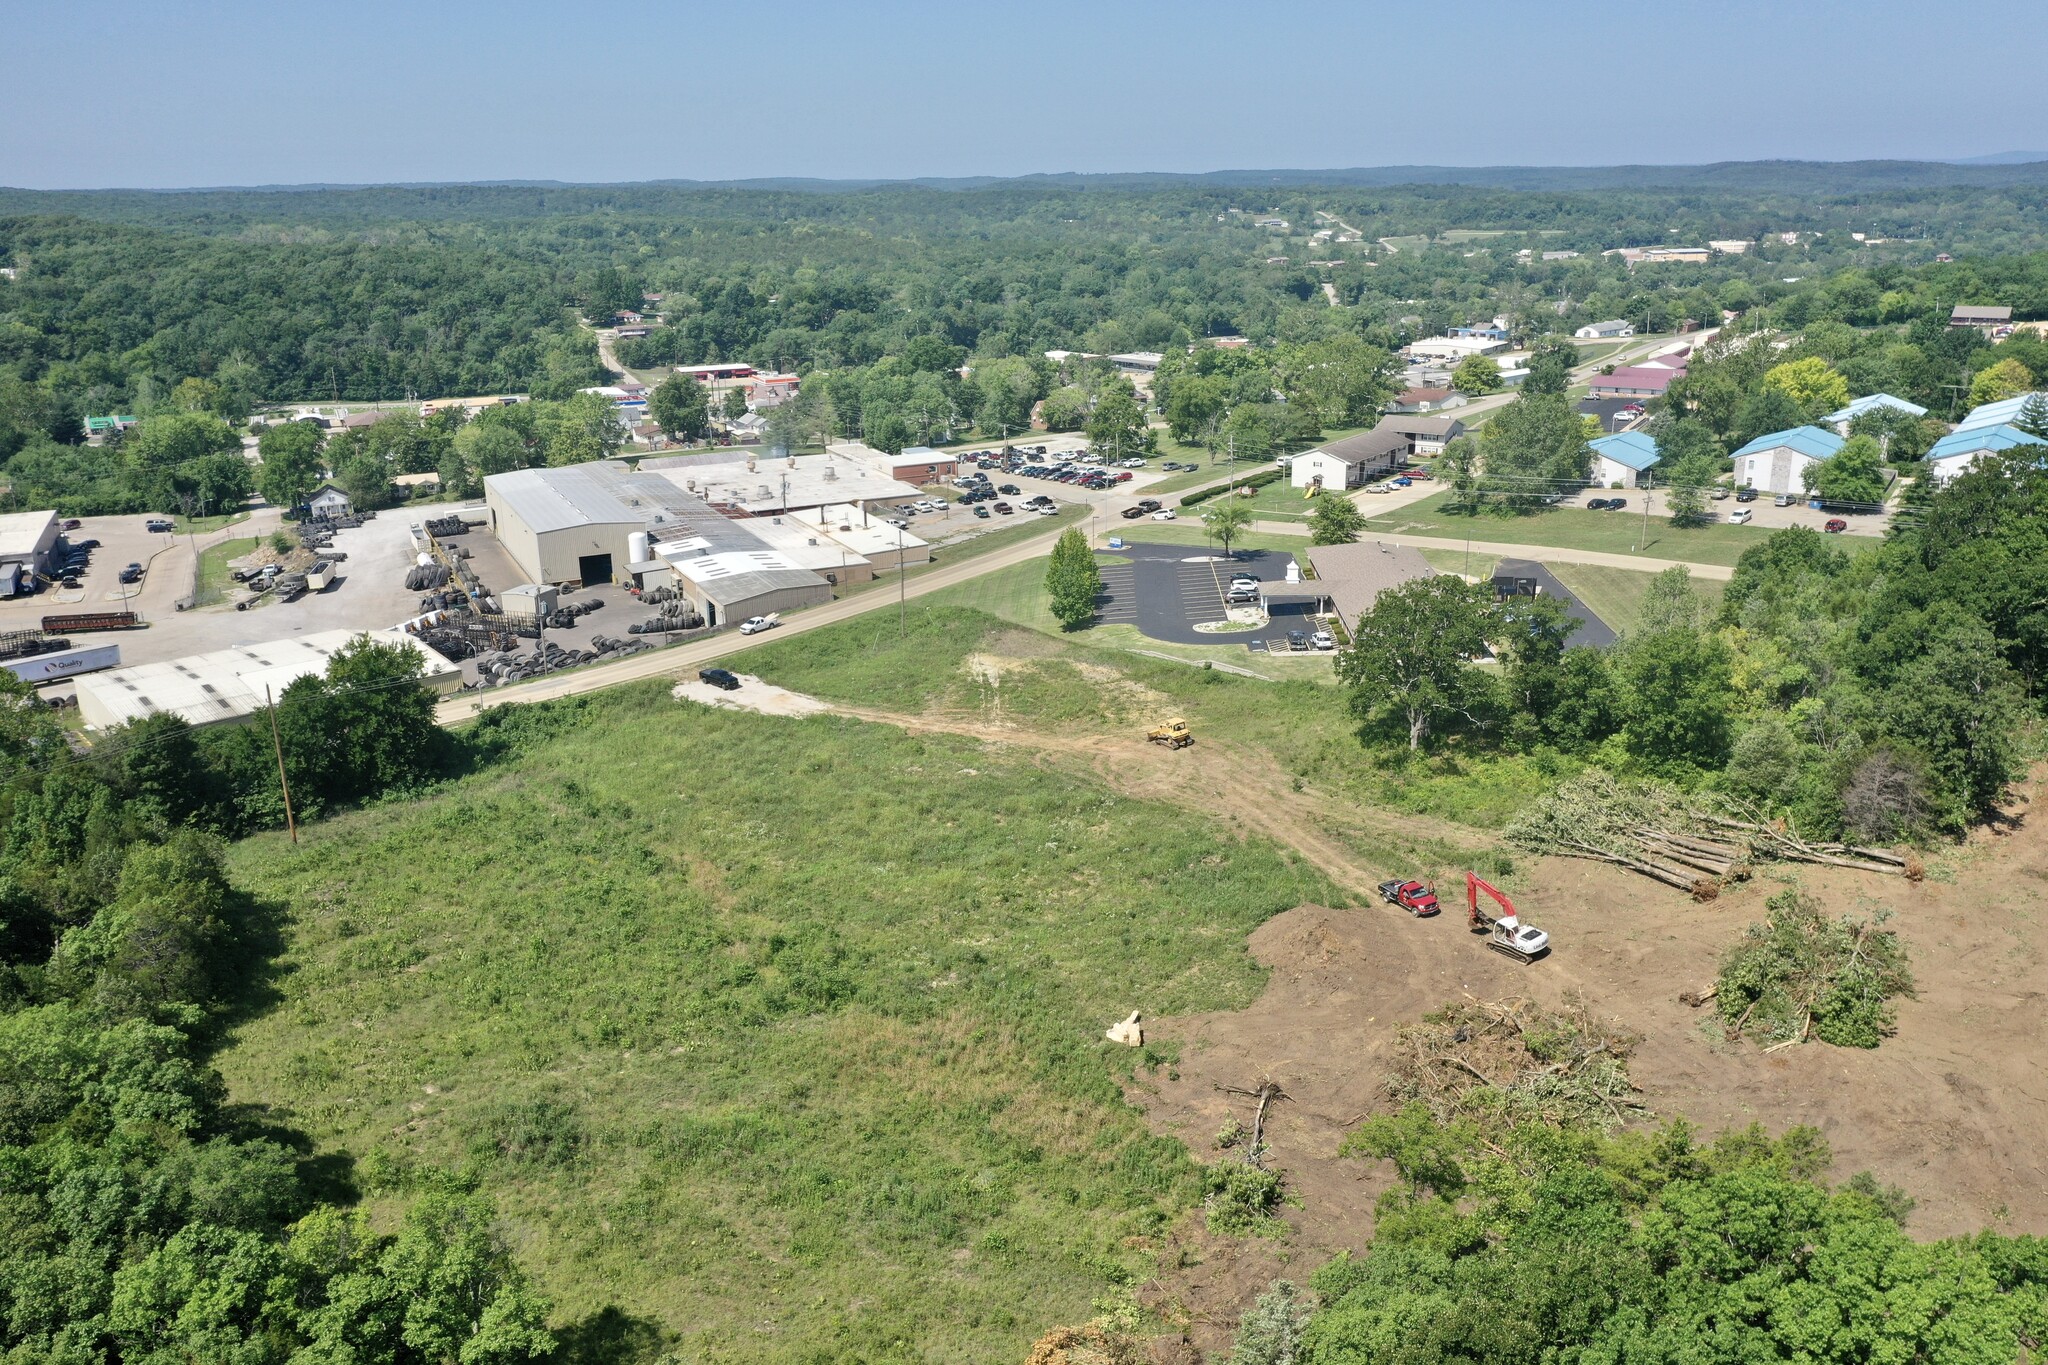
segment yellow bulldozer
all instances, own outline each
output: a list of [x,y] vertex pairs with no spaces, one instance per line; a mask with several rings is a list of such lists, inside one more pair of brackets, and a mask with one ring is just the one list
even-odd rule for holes
[[1151,742],[1163,745],[1171,749],[1181,749],[1193,744],[1194,738],[1186,720],[1182,718],[1175,718],[1149,730],[1146,737]]

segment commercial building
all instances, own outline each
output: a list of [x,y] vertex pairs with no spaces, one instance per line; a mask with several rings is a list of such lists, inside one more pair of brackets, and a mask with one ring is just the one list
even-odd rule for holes
[[315,517],[328,518],[347,516],[352,508],[348,493],[331,484],[324,484],[308,498],[308,508]]
[[1129,375],[1150,375],[1156,372],[1163,360],[1162,353],[1146,352],[1114,353],[1107,357],[1120,372]]
[[1637,488],[1641,476],[1660,461],[1660,453],[1657,441],[1642,432],[1623,432],[1594,439],[1589,444],[1594,454],[1593,481],[1600,487]]
[[1589,324],[1574,331],[1574,337],[1578,339],[1618,339],[1634,336],[1636,330],[1633,324],[1625,320],[1615,319]]
[[877,461],[891,478],[912,485],[927,485],[951,478],[958,472],[957,456],[917,445],[892,455],[885,452],[876,452]]
[[1832,457],[1846,442],[1841,436],[1825,428],[1809,425],[1760,436],[1733,453],[1735,483],[1774,494],[1805,496],[1804,472],[1810,467]]
[[1418,360],[1435,360],[1450,364],[1454,364],[1475,355],[1489,355],[1506,349],[1508,344],[1505,339],[1488,336],[1442,336],[1413,341],[1405,350],[1409,356]]
[[32,575],[47,574],[53,563],[59,532],[58,518],[54,511],[31,511],[0,515],[0,591],[0,595],[12,596],[24,586]]
[[676,366],[674,372],[710,385],[746,380],[750,381],[758,375],[753,366],[735,362]]
[[660,456],[643,460],[638,467],[642,473],[658,473],[728,515],[739,517],[768,516],[840,503],[896,502],[920,497],[920,489],[888,474],[885,462],[891,458],[858,443],[836,443],[823,455],[771,457],[741,456],[719,451]]
[[1435,572],[1416,549],[1373,542],[1311,547],[1307,552],[1316,572],[1316,584],[1331,600],[1342,619],[1352,623],[1371,608],[1380,593],[1410,581],[1433,576]]
[[424,684],[442,694],[460,688],[460,667],[418,641],[396,630],[363,631],[333,630],[293,638],[236,647],[168,661],[141,664],[78,677],[75,689],[81,718],[88,727],[103,729],[163,712],[176,713],[195,726],[233,721],[255,714],[301,677],[325,673],[330,657],[349,642],[365,636],[378,643],[411,645],[422,655]]

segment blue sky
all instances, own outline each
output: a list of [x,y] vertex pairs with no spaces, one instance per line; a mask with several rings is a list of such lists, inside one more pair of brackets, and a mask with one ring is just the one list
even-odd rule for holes
[[1786,0],[1647,5],[1548,0],[1263,5],[1251,0],[815,3],[612,3],[173,0],[0,0],[0,184],[37,188],[534,178],[588,181],[800,175],[844,177],[1381,165],[1681,163],[1750,158],[1944,158],[2048,146],[2048,118],[2035,83],[2048,52],[2040,0]]

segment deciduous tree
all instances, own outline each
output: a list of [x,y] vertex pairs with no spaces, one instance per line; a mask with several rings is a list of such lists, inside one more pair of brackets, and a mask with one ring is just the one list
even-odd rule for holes
[[1442,719],[1455,714],[1473,718],[1475,658],[1485,654],[1488,631],[1495,623],[1491,591],[1446,574],[1412,581],[1380,593],[1371,608],[1358,619],[1351,646],[1338,655],[1337,676],[1350,688],[1352,708],[1370,723],[1397,718],[1404,727],[1409,751],[1418,751]]
[[1066,630],[1073,630],[1092,621],[1102,586],[1100,569],[1083,533],[1077,528],[1070,528],[1061,535],[1052,552],[1048,566],[1046,584],[1052,615]]

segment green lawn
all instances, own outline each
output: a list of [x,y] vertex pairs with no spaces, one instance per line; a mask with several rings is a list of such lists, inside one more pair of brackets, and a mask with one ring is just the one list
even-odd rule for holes
[[[1055,517],[1019,514],[1005,520],[1012,523],[957,542],[934,546],[934,559],[926,564],[913,566],[902,576],[913,582],[940,567],[972,559],[1058,529],[1084,522],[1094,509],[1080,505],[1063,504]],[[886,571],[871,581],[847,586],[838,591],[840,597],[853,596],[887,587],[893,590],[899,581],[899,575]]]
[[204,517],[188,517],[174,514],[169,518],[174,522],[177,535],[193,534],[202,535],[247,520],[250,514],[246,509],[235,512]]
[[[1547,565],[1553,574],[1592,611],[1617,632],[1631,632],[1638,623],[1643,598],[1655,574],[1603,566],[1556,562]],[[1726,586],[1724,582],[1695,577],[1692,581],[1693,590],[1711,610],[1718,610]]]
[[[1582,549],[1625,554],[1637,551],[1644,525],[1638,494],[1628,495],[1633,511],[1606,513],[1575,507],[1556,507],[1521,516],[1461,515],[1443,511],[1449,494],[1440,493],[1372,520],[1372,527],[1395,533]],[[1716,523],[1686,530],[1673,530],[1665,518],[1653,517],[1648,520],[1648,538],[1641,550],[1647,557],[1732,566],[1744,550],[1763,541],[1770,533],[1767,528]]]
[[[1016,752],[828,716],[789,720],[695,707],[651,684],[594,694],[550,711],[514,758],[439,792],[308,826],[298,847],[265,835],[231,851],[235,884],[284,909],[276,1006],[242,1026],[220,1062],[234,1101],[289,1115],[328,1160],[352,1161],[379,1218],[431,1167],[466,1169],[498,1201],[507,1234],[565,1326],[624,1338],[606,1365],[673,1359],[736,1361],[1016,1361],[1050,1324],[1087,1319],[1097,1298],[1148,1274],[1159,1233],[1200,1198],[1196,1167],[1179,1143],[1153,1138],[1119,1091],[1118,1071],[1171,1060],[1106,1045],[1101,1029],[1135,1007],[1149,1014],[1243,1008],[1263,987],[1244,937],[1269,916],[1306,900],[1345,900],[1299,857]],[[812,689],[917,704],[930,689],[976,698],[964,654],[1001,647],[985,618],[918,611],[933,627],[882,642],[844,628],[752,652],[740,665]],[[1106,688],[1058,659],[1007,673],[1003,701],[1037,714],[1095,719]],[[1183,684],[1255,698],[1272,686],[1139,659]]]
[[206,548],[200,555],[194,599],[194,606],[213,605],[225,600],[232,583],[230,576],[230,561],[246,556],[259,548],[262,538],[250,537],[228,540]]

